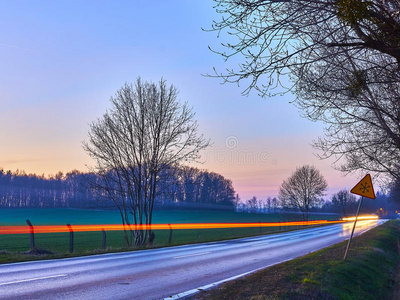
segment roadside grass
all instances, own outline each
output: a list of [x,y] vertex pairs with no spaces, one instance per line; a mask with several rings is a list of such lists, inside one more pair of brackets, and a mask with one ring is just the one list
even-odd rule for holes
[[399,253],[400,221],[393,220],[375,228],[353,239],[346,261],[342,261],[347,241],[288,262],[273,266],[240,279],[226,283],[214,289],[196,294],[191,299],[245,299],[256,300],[281,299],[396,299],[392,293],[394,286],[400,284],[395,282],[399,269]]
[[[208,242],[294,230],[302,227],[293,227],[250,228],[207,229],[189,230],[172,230],[172,244],[168,243],[170,230],[155,230],[155,239],[153,245],[139,248],[126,247],[123,231],[106,231],[106,249],[102,251],[102,232],[74,232],[74,253],[69,255],[69,233],[47,233],[35,234],[35,240],[36,248],[50,251],[54,254],[33,255],[25,253],[30,249],[30,238],[28,234],[0,235],[0,263],[6,263],[42,259],[70,257],[103,253],[129,251],[155,248],[188,244]],[[62,224],[107,224],[120,223],[119,212],[113,211],[80,210],[72,209],[7,209],[0,211],[0,225],[26,225],[25,220],[30,219],[33,225]],[[294,214],[277,215],[273,214],[254,214],[216,211],[154,211],[154,224],[167,223],[174,223],[243,222],[272,222],[299,221],[302,215]],[[313,215],[312,219],[321,219],[321,216]],[[334,219],[334,216],[328,216],[328,219]]]

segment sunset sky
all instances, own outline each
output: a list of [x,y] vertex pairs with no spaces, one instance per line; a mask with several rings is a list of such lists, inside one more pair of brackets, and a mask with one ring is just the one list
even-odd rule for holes
[[222,71],[227,66],[221,57],[211,52],[208,47],[220,49],[219,44],[229,38],[223,35],[218,39],[215,32],[204,32],[201,28],[210,28],[213,19],[219,19],[211,0],[141,1],[36,1],[2,0],[0,4],[0,129],[0,167],[13,170],[20,169],[29,173],[54,174],[60,171],[66,172],[76,169],[84,171],[93,163],[82,148],[82,141],[86,139],[90,123],[100,116],[110,107],[109,98],[126,82],[133,82],[139,75],[143,80],[157,82],[162,77],[179,88],[179,98],[193,106],[201,133],[212,140],[213,146],[203,152],[203,165],[191,164],[218,173],[232,180],[235,189],[243,200],[256,196],[262,198],[277,195],[279,186],[299,165],[310,164],[316,166],[328,181],[330,195],[340,189],[353,187],[360,177],[355,175],[345,177],[331,167],[332,160],[321,161],[314,155],[318,153],[309,144],[323,134],[323,125],[301,118],[298,110],[290,102],[295,99],[292,94],[262,100],[254,91],[248,97],[240,95],[245,87],[232,84],[221,85],[221,80],[202,76],[213,72],[212,68]]

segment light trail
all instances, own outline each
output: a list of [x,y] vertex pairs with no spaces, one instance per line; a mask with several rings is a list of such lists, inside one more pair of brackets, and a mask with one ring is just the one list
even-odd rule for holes
[[[375,220],[380,218],[376,215],[361,215],[363,216],[359,216],[358,215],[357,220]],[[350,217],[342,218],[343,221],[355,221],[356,217],[354,216],[355,217]]]
[[[273,222],[239,223],[188,223],[166,224],[138,225],[107,224],[73,225],[71,227],[74,232],[107,231],[139,230],[167,230],[171,229],[175,230],[192,229],[210,229],[233,228],[247,228],[270,227],[304,226],[309,226],[314,225],[344,223],[344,220],[336,221],[316,220],[314,221],[279,222]],[[33,227],[34,229],[34,233],[57,233],[70,232],[70,229],[65,225],[37,225]],[[31,233],[29,226],[18,225],[16,226],[0,226],[0,234],[24,234]]]

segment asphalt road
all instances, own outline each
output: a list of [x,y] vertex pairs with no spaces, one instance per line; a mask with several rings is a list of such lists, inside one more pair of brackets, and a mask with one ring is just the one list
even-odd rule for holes
[[[0,299],[115,299],[176,299],[194,292],[199,288],[206,288],[218,283],[285,261],[289,260],[348,239],[353,223],[331,225],[317,228],[300,230],[286,233],[209,243],[122,253],[97,255],[86,257],[19,263],[0,265]],[[355,235],[359,234],[384,222],[384,219],[375,221],[358,221]]]

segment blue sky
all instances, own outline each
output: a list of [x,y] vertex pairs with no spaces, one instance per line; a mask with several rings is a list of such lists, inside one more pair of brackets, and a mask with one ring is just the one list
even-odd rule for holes
[[221,85],[221,80],[202,76],[212,72],[213,67],[221,71],[228,66],[221,57],[211,52],[208,47],[216,48],[228,38],[222,35],[218,40],[216,33],[204,32],[201,28],[210,28],[213,19],[219,19],[211,0],[139,1],[35,1],[1,0],[0,5],[0,89],[0,167],[13,170],[19,169],[32,173],[54,174],[59,170],[66,172],[75,169],[84,171],[92,162],[82,148],[82,141],[87,138],[88,124],[104,113],[109,106],[109,98],[126,82],[133,82],[138,76],[147,81],[157,81],[162,77],[179,88],[179,98],[193,106],[202,133],[213,141],[213,146],[203,153],[203,164],[195,166],[219,173],[233,180],[234,187],[243,200],[256,196],[262,198],[277,195],[279,186],[299,165],[311,164],[319,168],[328,181],[330,194],[342,188],[350,188],[359,180],[356,175],[344,177],[329,165],[334,161],[321,161],[314,155],[316,151],[309,144],[322,134],[323,124],[314,123],[300,117],[298,110],[289,102],[295,99],[293,95],[263,99],[254,92],[247,97],[240,95],[245,87],[232,84]]

